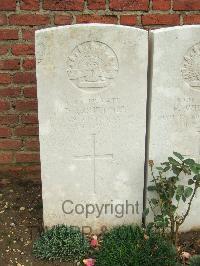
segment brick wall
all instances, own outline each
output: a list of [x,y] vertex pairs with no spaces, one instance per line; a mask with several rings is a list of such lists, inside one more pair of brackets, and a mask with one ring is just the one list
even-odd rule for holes
[[68,24],[93,22],[119,24],[148,28],[190,24],[200,24],[200,0],[95,0],[17,0],[0,0],[0,109],[0,177],[21,177],[37,179],[40,175],[39,145],[38,136],[37,104],[34,47],[34,30],[42,28]]

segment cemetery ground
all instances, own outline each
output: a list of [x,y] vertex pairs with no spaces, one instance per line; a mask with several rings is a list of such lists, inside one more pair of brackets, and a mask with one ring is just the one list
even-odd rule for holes
[[52,262],[53,263],[36,260],[32,254],[32,247],[33,243],[39,236],[42,231],[42,208],[41,185],[38,183],[19,181],[10,181],[7,179],[2,179],[0,182],[0,266],[6,266],[15,265],[19,266],[26,265],[40,266],[45,265],[58,265],[73,266],[70,263]]
[[[6,266],[15,265],[19,266],[26,265],[40,266],[45,265],[59,265],[72,266],[72,264],[64,262],[47,262],[36,260],[32,254],[32,247],[33,243],[39,236],[43,229],[42,224],[42,207],[41,188],[41,184],[28,181],[13,181],[6,179],[2,179],[0,183],[0,235],[0,265]],[[188,252],[191,254],[200,254],[200,231],[193,231],[181,234],[179,244],[180,252]]]

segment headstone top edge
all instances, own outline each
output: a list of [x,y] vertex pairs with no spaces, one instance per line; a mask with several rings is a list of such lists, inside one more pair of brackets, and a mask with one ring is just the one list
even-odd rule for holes
[[157,35],[155,34],[170,32],[182,30],[196,29],[200,29],[200,25],[182,25],[184,26],[179,26],[169,27],[163,28],[152,30],[150,30],[150,34],[153,35]]
[[137,27],[134,27],[122,25],[111,24],[95,23],[85,23],[81,24],[78,24],[68,25],[52,27],[44,29],[36,30],[35,32],[35,36],[36,36],[42,33],[48,32],[52,32],[56,30],[66,29],[85,28],[91,28],[95,27],[104,28],[108,28],[123,29],[130,29],[132,31],[142,32],[148,34],[148,31]]

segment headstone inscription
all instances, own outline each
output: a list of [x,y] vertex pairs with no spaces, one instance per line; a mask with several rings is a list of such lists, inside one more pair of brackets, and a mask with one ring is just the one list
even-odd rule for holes
[[81,25],[65,26],[36,31],[37,86],[38,90],[39,120],[42,174],[43,206],[44,224],[48,227],[58,224],[65,224],[82,227],[87,225],[94,231],[100,231],[103,225],[107,227],[126,223],[141,222],[143,198],[143,171],[145,155],[145,136],[147,84],[148,44],[148,33],[144,30],[123,26],[92,24],[88,25]]
[[[193,158],[200,163],[200,26],[184,26],[171,28],[155,30],[151,32],[150,43],[151,41],[151,53],[153,53],[151,65],[152,70],[151,83],[152,90],[151,109],[149,159],[154,160],[155,164],[166,161],[167,157],[173,154],[173,151],[179,152],[187,157]],[[181,229],[188,230],[199,226],[200,222],[200,200],[198,192],[193,202],[190,214]],[[187,203],[182,205],[181,212],[185,211],[188,205]],[[187,184],[187,179],[183,175],[182,182]]]

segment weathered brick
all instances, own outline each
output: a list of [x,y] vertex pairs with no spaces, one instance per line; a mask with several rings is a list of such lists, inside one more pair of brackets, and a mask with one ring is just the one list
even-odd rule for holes
[[26,126],[24,127],[19,127],[15,128],[14,133],[15,136],[38,136],[39,131],[38,130],[38,126]]
[[0,45],[0,55],[6,55],[8,53],[9,47],[5,45]]
[[6,73],[0,73],[0,84],[8,84],[12,82],[12,76],[10,74]]
[[7,137],[10,137],[12,133],[11,129],[6,127],[0,127],[0,137],[5,137],[3,138]]
[[35,59],[25,59],[24,58],[23,63],[22,65],[25,70],[30,70],[35,69],[36,65],[36,63]]
[[7,139],[0,139],[0,149],[7,150],[16,150],[20,149],[22,145],[22,141],[21,140]]
[[0,100],[0,109],[1,113],[3,111],[9,110],[10,108],[10,103],[9,102],[4,100]]
[[198,0],[174,0],[173,9],[179,11],[183,10],[187,10],[190,11],[195,10],[199,11],[200,9],[200,1]]
[[11,152],[1,152],[0,155],[0,164],[4,164],[11,163],[13,158],[13,156]]
[[188,15],[184,16],[183,20],[184,22],[184,24],[200,24],[200,14],[191,14],[193,15]]
[[137,21],[137,17],[133,15],[122,15],[124,16],[120,16],[120,24],[123,25],[131,26],[136,25]]
[[27,87],[26,89],[25,87],[23,91],[24,97],[31,98],[36,98],[37,96],[37,91],[36,87]]
[[171,7],[171,0],[153,0],[152,4],[153,3],[152,9],[153,8],[155,10],[169,10]]
[[30,162],[40,162],[40,158],[39,153],[22,152],[16,152],[15,159],[17,163]]
[[30,10],[32,11],[39,10],[39,0],[21,0],[20,3],[20,9],[23,10]]
[[9,115],[7,114],[5,115],[0,115],[0,125],[12,125],[18,123],[19,119],[19,116],[14,114]]
[[17,40],[18,38],[18,30],[12,29],[0,29],[0,40]]
[[15,15],[16,14],[9,16],[9,23],[12,25],[30,26],[39,25],[45,25],[49,24],[49,17],[45,15],[33,14],[35,15],[29,14],[23,14]]
[[0,170],[0,175],[4,174],[2,175],[6,174],[6,176],[10,176],[16,178],[17,176],[19,177],[23,170],[23,166],[15,165],[1,165]]
[[39,164],[36,164],[32,165],[24,166],[24,171],[28,173],[40,173],[41,169],[41,165]]
[[12,11],[13,9],[13,12],[16,8],[16,0],[0,0],[0,10]]
[[127,11],[136,10],[147,11],[148,9],[149,4],[149,0],[110,0],[110,9],[112,10]]
[[24,142],[24,148],[26,148],[28,150],[39,151],[40,145],[39,144],[39,140],[38,139],[36,140],[28,140]]
[[24,114],[26,115],[22,115],[21,119],[22,123],[27,124],[38,124],[38,118],[37,114]]
[[143,15],[142,18],[142,24],[145,25],[179,25],[180,23],[180,16],[177,14],[149,14],[147,15]]
[[8,87],[10,88],[4,88],[0,89],[0,97],[16,97],[20,96],[21,92],[21,89],[19,88],[12,88]]
[[9,59],[5,60],[1,60],[0,63],[0,70],[18,70],[20,67],[20,60],[18,59]]
[[68,25],[72,23],[72,18],[73,20],[72,16],[68,15],[56,15],[55,18],[54,22],[56,26],[57,25]]
[[106,1],[104,0],[88,0],[88,9],[93,10],[105,10],[106,8]]
[[7,23],[7,16],[2,14],[1,16],[0,14],[0,25],[6,25]]
[[37,100],[16,100],[15,104],[14,102],[15,108],[15,110],[18,111],[32,111],[37,110]]
[[22,30],[22,37],[24,40],[33,41],[35,40],[35,30]]
[[100,23],[113,24],[117,24],[118,20],[117,16],[110,16],[112,15],[108,16],[91,15],[77,15],[76,18],[76,22],[79,23]]
[[65,10],[78,11],[82,11],[84,7],[84,0],[75,0],[77,1],[71,0],[44,0],[43,7],[43,9],[52,10]]
[[13,79],[14,83],[18,84],[23,83],[23,84],[36,83],[36,77],[35,72],[20,72],[15,74]]
[[13,55],[17,55],[15,56],[22,55],[33,55],[35,54],[35,50],[34,45],[30,44],[16,44],[12,46],[12,51]]

